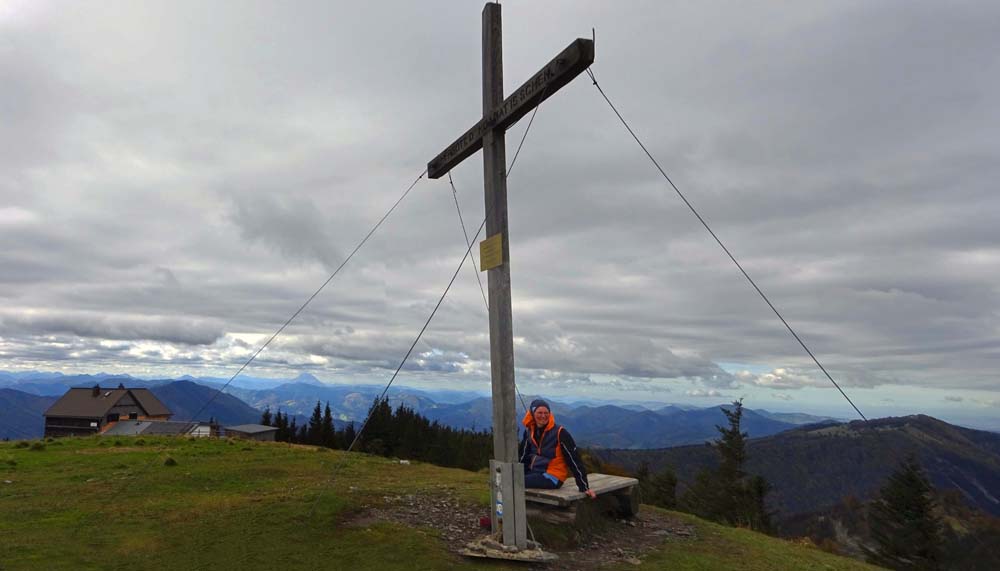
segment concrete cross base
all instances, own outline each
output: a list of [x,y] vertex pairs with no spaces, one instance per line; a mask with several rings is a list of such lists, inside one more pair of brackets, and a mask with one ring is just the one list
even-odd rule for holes
[[458,552],[462,555],[469,557],[509,560],[526,562],[547,563],[558,560],[558,556],[553,553],[544,551],[538,543],[528,540],[526,548],[520,549],[515,546],[504,545],[493,537],[487,537],[480,540],[471,542],[463,549]]

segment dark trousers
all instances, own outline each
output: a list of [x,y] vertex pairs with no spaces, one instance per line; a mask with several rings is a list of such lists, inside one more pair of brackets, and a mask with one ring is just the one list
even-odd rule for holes
[[555,489],[561,486],[561,483],[554,483],[540,472],[533,472],[526,469],[525,472],[525,488],[548,489]]

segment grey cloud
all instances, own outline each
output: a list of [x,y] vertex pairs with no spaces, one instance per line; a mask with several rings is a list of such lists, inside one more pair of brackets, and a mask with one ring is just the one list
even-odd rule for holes
[[[0,203],[34,216],[0,216],[0,297],[4,302],[4,358],[64,361],[69,350],[41,338],[80,336],[78,366],[154,367],[169,362],[165,355],[91,346],[102,337],[175,343],[168,356],[192,366],[234,362],[238,344],[220,333],[270,335],[316,289],[431,158],[480,115],[479,4],[278,4],[217,2],[209,4],[124,4],[103,12],[73,5],[2,23],[10,48],[0,54],[6,120],[0,128]],[[597,77],[655,155],[827,367],[846,386],[904,385],[995,390],[1000,356],[997,227],[997,57],[1000,8],[987,2],[943,6],[906,3],[767,3],[718,9],[700,4],[566,2],[505,5],[505,75],[508,91],[576,36],[598,29]],[[723,391],[740,382],[781,391],[829,385],[638,150],[589,82],[581,78],[542,105],[509,182],[511,263],[517,367],[568,375],[548,382],[582,385],[602,374],[630,380],[603,384],[616,392],[677,379],[694,380],[701,391]],[[465,249],[448,184],[424,180],[343,271],[261,358],[261,368],[329,369],[344,374],[379,374],[397,366]],[[488,330],[477,283],[464,268],[406,373],[480,381],[488,371]],[[483,215],[481,162],[474,157],[453,171],[467,226],[476,227]],[[722,370],[718,362],[795,373],[742,380]],[[508,135],[509,159],[526,123]]]
[[163,341],[191,345],[206,345],[214,342],[223,335],[220,324],[203,321],[190,321],[183,319],[157,316],[153,317],[133,315],[121,316],[86,313],[58,314],[25,314],[6,311],[0,315],[0,330],[8,335],[14,333],[36,335],[45,335],[55,333],[68,333],[82,337],[105,339],[128,340],[148,340]]
[[325,229],[327,223],[314,204],[305,199],[294,199],[280,196],[244,195],[235,195],[232,219],[239,228],[243,237],[249,241],[260,241],[278,249],[288,258],[322,262],[329,269],[335,268],[341,260],[341,255],[335,249],[331,238]]

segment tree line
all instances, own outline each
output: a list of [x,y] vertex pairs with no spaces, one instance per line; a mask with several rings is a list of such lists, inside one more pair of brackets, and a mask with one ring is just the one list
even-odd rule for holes
[[354,422],[349,422],[341,429],[337,429],[328,403],[317,402],[307,423],[298,426],[296,419],[279,410],[272,414],[269,407],[262,414],[260,424],[278,428],[275,439],[279,441],[320,446],[335,449],[359,451],[384,456],[424,461],[440,466],[461,468],[474,471],[488,467],[492,451],[492,434],[487,431],[476,431],[453,428],[428,419],[402,404],[394,410],[385,398],[376,398],[369,410],[366,423],[360,436]]
[[[747,459],[745,442],[749,434],[741,431],[742,401],[735,401],[730,410],[722,409],[729,426],[716,426],[721,436],[710,444],[719,453],[719,465],[714,469],[705,469],[697,474],[693,483],[678,496],[677,490],[678,480],[673,469],[669,467],[655,474],[651,473],[648,464],[644,462],[633,475],[640,481],[640,489],[644,503],[691,513],[706,519],[738,527],[746,527],[767,533],[775,533],[772,521],[774,514],[766,508],[765,498],[771,487],[763,477],[746,473],[743,468]],[[951,567],[945,563],[943,534],[945,530],[935,499],[937,493],[915,457],[910,456],[898,465],[872,502],[864,508],[869,543],[861,545],[865,558],[872,563],[894,570],[933,571]],[[613,466],[600,466],[601,470],[614,471]]]
[[634,475],[639,481],[643,502],[665,508],[681,510],[709,520],[730,525],[749,528],[767,533],[773,532],[772,519],[773,513],[766,508],[765,498],[771,487],[763,477],[745,473],[747,433],[740,430],[743,411],[742,399],[732,403],[731,409],[721,409],[728,421],[728,426],[715,426],[721,436],[710,444],[719,454],[719,465],[713,469],[704,469],[696,475],[694,481],[679,496],[677,492],[678,480],[671,466],[655,474],[651,473],[647,463],[643,462]]

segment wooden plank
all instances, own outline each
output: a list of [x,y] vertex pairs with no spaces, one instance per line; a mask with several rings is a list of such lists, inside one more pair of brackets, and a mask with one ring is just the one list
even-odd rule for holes
[[[581,500],[587,496],[578,491],[573,481],[567,481],[563,488],[553,490],[528,488],[525,493],[526,501],[558,506],[570,506],[574,502]],[[591,489],[598,495],[604,494],[634,487],[638,485],[638,479],[602,474],[590,474],[588,478]]]
[[483,147],[483,139],[490,131],[504,131],[539,104],[551,96],[590,66],[594,60],[594,45],[593,40],[578,38],[498,105],[484,114],[483,118],[470,128],[432,160],[428,164],[428,178],[435,179],[441,177],[454,167]]

